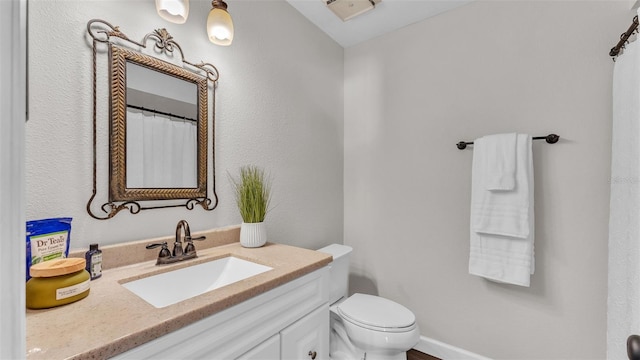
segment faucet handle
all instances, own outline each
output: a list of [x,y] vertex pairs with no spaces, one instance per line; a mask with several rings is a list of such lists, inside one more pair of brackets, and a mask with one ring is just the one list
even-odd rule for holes
[[164,242],[162,243],[155,243],[147,245],[146,244],[146,249],[153,249],[161,246],[162,247],[158,255],[158,259],[159,258],[171,257],[171,253],[168,248],[167,243],[168,242]]
[[189,236],[185,238],[185,240],[187,244],[185,247],[184,251],[185,255],[191,255],[196,253],[196,250],[194,245],[193,244],[193,240],[200,241],[205,240],[207,236],[203,236],[195,238]]

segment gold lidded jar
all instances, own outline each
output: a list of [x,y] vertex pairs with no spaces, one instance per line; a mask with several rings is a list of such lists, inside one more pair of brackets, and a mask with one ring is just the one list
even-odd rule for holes
[[90,287],[90,274],[85,270],[86,262],[84,258],[67,258],[65,259],[56,259],[47,261],[31,266],[30,271],[31,278],[26,284],[26,307],[32,309],[39,309],[55,307],[71,303],[82,299],[89,295]]

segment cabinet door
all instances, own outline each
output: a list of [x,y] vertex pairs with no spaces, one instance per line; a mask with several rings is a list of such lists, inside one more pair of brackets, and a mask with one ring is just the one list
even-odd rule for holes
[[329,360],[329,312],[328,305],[323,305],[312,312],[281,331],[281,355],[283,360],[300,360],[304,359]]
[[237,360],[276,360],[280,359],[280,335],[276,334],[262,343],[258,345],[244,354],[237,358]]

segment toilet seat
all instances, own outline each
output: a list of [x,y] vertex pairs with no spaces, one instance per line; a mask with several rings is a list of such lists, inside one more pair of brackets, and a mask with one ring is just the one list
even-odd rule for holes
[[388,299],[376,296],[356,293],[337,306],[337,312],[343,319],[361,327],[372,330],[384,332],[407,332],[413,330],[416,326],[415,316],[410,310],[403,306]]

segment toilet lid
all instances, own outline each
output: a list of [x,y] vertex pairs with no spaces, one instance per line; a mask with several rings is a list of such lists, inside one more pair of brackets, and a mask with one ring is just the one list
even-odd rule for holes
[[353,321],[368,326],[383,328],[403,328],[411,326],[415,323],[415,316],[410,310],[403,306],[390,300],[381,297],[356,293],[338,305],[338,310],[340,314]]

